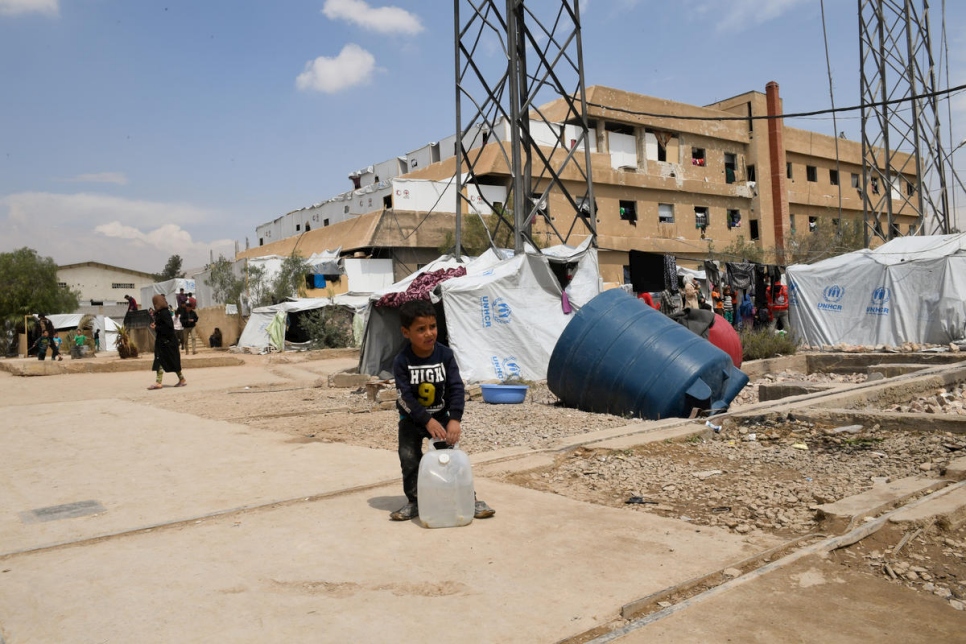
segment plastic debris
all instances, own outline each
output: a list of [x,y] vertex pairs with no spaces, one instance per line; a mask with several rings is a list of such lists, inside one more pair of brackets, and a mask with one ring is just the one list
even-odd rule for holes
[[709,420],[705,422],[706,426],[712,429],[714,433],[720,433],[722,429],[722,425],[716,425],[714,424]]
[[800,450],[804,450],[806,451],[810,448],[804,443],[799,442],[801,443],[793,443],[792,448]]

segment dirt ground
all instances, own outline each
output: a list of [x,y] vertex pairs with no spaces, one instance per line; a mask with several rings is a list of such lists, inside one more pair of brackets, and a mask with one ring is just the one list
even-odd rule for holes
[[[675,518],[700,526],[724,526],[742,535],[758,531],[786,539],[823,532],[814,507],[868,490],[876,482],[918,475],[939,477],[949,460],[966,452],[966,436],[929,431],[893,432],[874,426],[829,427],[793,419],[725,421],[720,432],[682,442],[660,442],[620,451],[579,448],[559,455],[551,467],[503,477],[508,482],[584,501]],[[365,388],[336,388],[328,375],[292,370],[310,359],[305,356],[265,356],[265,370],[287,382],[257,382],[211,394],[184,389],[178,397],[153,397],[151,405],[246,425],[252,429],[286,434],[292,442],[338,442],[384,450],[396,450],[396,412],[369,398]],[[891,584],[945,599],[953,609],[961,610],[966,602],[966,527],[946,532],[933,528],[907,533],[885,530],[850,547],[835,552],[832,561],[857,573],[876,576]],[[561,438],[642,422],[620,417],[587,413],[563,407],[543,383],[532,384],[524,405],[489,405],[477,399],[468,400],[461,447],[471,454],[519,444],[540,449]],[[945,405],[940,411],[962,413],[965,392],[962,385],[910,399],[906,409]],[[861,383],[865,375],[827,376],[784,373],[781,379]],[[735,407],[756,403],[759,384],[779,380],[773,375],[750,383],[735,402]]]

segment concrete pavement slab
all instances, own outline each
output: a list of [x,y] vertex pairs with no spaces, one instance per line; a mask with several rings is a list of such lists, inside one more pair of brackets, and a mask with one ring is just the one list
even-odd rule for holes
[[919,593],[876,577],[839,566],[830,558],[812,555],[788,567],[769,573],[731,590],[704,600],[693,601],[684,610],[666,609],[668,616],[634,628],[622,636],[605,636],[591,642],[615,642],[623,644],[740,642],[750,644],[796,644],[817,642],[832,644],[875,642],[905,644],[911,642],[962,643],[966,616],[936,596]]
[[[398,458],[394,452],[354,447],[336,443],[295,443],[287,436],[252,432],[245,426],[147,407],[130,401],[94,400],[6,407],[3,417],[4,449],[0,451],[0,548],[2,554],[206,516],[214,513],[338,491],[358,486],[383,482],[399,477]],[[38,520],[58,517],[57,506],[97,502],[105,511],[61,520]]]
[[497,510],[497,516],[459,528],[428,530],[413,522],[390,522],[387,513],[404,500],[395,485],[227,516],[71,546],[17,555],[0,559],[0,627],[7,644],[36,641],[239,642],[553,642],[611,621],[622,604],[749,556],[762,545],[716,528],[699,527],[624,508],[609,508],[486,480],[477,480],[477,493]]

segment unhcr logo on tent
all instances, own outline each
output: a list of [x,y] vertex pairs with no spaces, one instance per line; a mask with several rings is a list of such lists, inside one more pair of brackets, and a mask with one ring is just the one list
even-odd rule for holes
[[483,296],[480,298],[481,308],[481,323],[483,328],[489,328],[492,324],[494,320],[501,324],[507,324],[511,322],[512,310],[508,303],[502,298],[494,298],[491,304],[489,296]]
[[509,356],[501,360],[498,356],[492,355],[491,360],[496,378],[503,382],[514,377],[518,378],[522,376],[522,371],[514,356]]
[[843,306],[839,303],[843,298],[845,294],[845,288],[839,285],[830,285],[823,290],[823,302],[819,302],[817,306],[819,310],[839,312],[843,310]]
[[873,289],[871,299],[873,305],[866,308],[866,314],[879,316],[888,315],[890,311],[889,307],[885,306],[891,299],[891,289],[883,286]]

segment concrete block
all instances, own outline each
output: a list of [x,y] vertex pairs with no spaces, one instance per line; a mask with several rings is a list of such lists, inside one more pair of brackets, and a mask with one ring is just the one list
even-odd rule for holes
[[954,481],[961,481],[966,480],[966,456],[964,456],[951,460],[946,469],[944,475],[946,479]]
[[918,477],[909,477],[883,485],[875,485],[868,491],[827,504],[817,506],[818,518],[823,521],[824,526],[830,526],[834,531],[846,527],[853,519],[860,520],[865,517],[876,515],[893,507],[910,497],[944,487],[948,482],[944,480],[930,479]]
[[821,392],[834,388],[832,385],[820,384],[803,381],[788,381],[785,382],[761,384],[759,387],[759,401],[763,402],[777,400],[789,397]]
[[364,386],[368,384],[371,377],[365,374],[351,373],[336,373],[331,376],[330,382],[330,386],[337,388],[356,388]]
[[884,364],[880,364],[867,367],[867,373],[871,376],[876,373],[880,374],[885,378],[890,378],[907,374],[929,368],[930,365],[918,364],[903,364],[888,363]]
[[945,530],[952,530],[957,528],[966,521],[966,487],[962,487],[935,499],[926,502],[916,507],[903,509],[891,517],[889,521],[894,524],[907,524],[917,527],[927,527],[937,525]]

